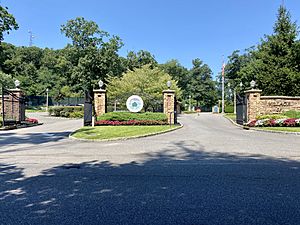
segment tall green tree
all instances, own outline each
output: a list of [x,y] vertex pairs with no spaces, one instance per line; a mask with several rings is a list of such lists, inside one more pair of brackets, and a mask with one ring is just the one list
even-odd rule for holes
[[188,69],[181,65],[178,60],[173,59],[167,62],[158,66],[162,69],[172,77],[172,79],[176,81],[178,86],[182,91],[183,98],[188,98],[189,93],[188,92],[189,73]]
[[239,73],[243,79],[247,80],[256,79],[258,87],[262,89],[264,94],[271,95],[300,95],[300,84],[299,61],[297,50],[299,48],[297,38],[298,32],[298,28],[295,22],[292,22],[290,14],[284,6],[280,6],[278,11],[277,20],[274,26],[274,33],[271,35],[267,35],[258,46],[257,51],[253,51],[253,59],[249,62],[247,66],[243,67]]
[[190,71],[189,88],[189,92],[192,98],[193,99],[197,102],[197,106],[208,107],[210,107],[217,103],[217,93],[215,85],[215,83],[212,79],[212,72],[208,65],[203,63],[200,59],[196,58],[198,59],[193,60],[193,67]]
[[[235,50],[228,58],[228,61],[225,67],[225,76],[226,82],[230,83],[233,87],[234,87],[238,86],[240,82],[245,82],[247,81],[243,79],[240,73],[241,69],[248,65],[251,62],[252,58],[252,54],[255,50],[254,46],[250,48],[245,50],[245,52],[241,54],[239,50]],[[221,73],[220,75],[220,81],[221,79]]]
[[78,90],[83,89],[91,91],[93,87],[95,87],[99,79],[103,80],[109,75],[117,75],[114,73],[120,73],[118,66],[120,65],[120,59],[117,52],[123,44],[120,38],[116,36],[111,37],[107,32],[100,30],[99,26],[94,21],[88,21],[81,17],[79,17],[73,20],[69,20],[64,26],[63,24],[60,31],[72,40],[72,46],[68,46],[67,52],[71,58],[68,59],[73,63],[74,67],[72,71],[71,79],[74,85]]

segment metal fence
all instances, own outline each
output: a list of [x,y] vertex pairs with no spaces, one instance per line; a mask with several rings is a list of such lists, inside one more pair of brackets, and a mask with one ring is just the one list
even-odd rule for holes
[[[71,97],[60,99],[56,99],[52,97],[49,97],[48,100],[48,105],[51,106],[73,106],[80,105],[84,104],[84,98],[82,97]],[[26,107],[29,108],[35,107],[46,106],[47,99],[46,96],[26,96],[26,100],[25,98],[26,103]]]
[[247,99],[245,95],[241,95],[237,94],[236,107],[236,121],[238,124],[243,125],[245,122],[246,124],[248,119],[247,116]]

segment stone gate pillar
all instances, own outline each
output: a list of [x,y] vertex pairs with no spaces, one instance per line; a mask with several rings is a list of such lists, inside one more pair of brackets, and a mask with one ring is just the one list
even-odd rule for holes
[[95,112],[96,116],[99,116],[107,112],[106,99],[106,90],[100,89],[96,90],[94,90],[94,104]]
[[5,102],[6,100],[4,111],[6,119],[7,118],[15,120],[18,123],[22,122],[20,121],[25,121],[25,103],[24,94],[21,89],[17,88],[15,89],[8,89],[8,93],[10,93],[5,96],[6,98]]
[[251,120],[256,119],[257,116],[260,115],[260,102],[261,94],[262,90],[256,89],[250,89],[252,90],[245,91],[246,96],[247,100],[247,121]]
[[164,90],[163,93],[163,97],[164,101],[163,106],[163,111],[167,116],[169,125],[170,124],[174,124],[175,122],[175,91],[173,90]]

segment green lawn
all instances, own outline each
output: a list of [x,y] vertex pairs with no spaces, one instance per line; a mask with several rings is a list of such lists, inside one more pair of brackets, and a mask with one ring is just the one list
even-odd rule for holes
[[38,109],[27,109],[26,108],[25,113],[31,113],[42,112],[46,112],[46,110]]
[[232,113],[227,113],[226,112],[225,117],[232,119],[234,121],[236,121],[236,114]]
[[300,132],[300,127],[261,127],[258,129],[267,130],[274,131],[278,131],[293,132]]
[[76,131],[72,136],[76,138],[79,138],[93,140],[91,139],[103,140],[119,138],[124,138],[140,136],[160,132],[171,130],[180,126],[174,125],[170,127],[170,125],[162,125],[160,126],[99,126],[92,128],[94,127],[84,127]]

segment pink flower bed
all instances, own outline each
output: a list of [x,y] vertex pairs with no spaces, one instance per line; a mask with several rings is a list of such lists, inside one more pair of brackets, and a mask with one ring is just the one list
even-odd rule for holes
[[250,127],[299,127],[300,125],[300,119],[292,118],[290,119],[271,119],[253,120],[249,121],[246,125]]
[[27,118],[24,120],[28,123],[37,124],[38,122],[38,120],[34,118]]

